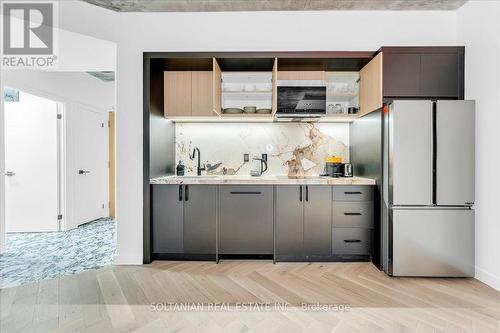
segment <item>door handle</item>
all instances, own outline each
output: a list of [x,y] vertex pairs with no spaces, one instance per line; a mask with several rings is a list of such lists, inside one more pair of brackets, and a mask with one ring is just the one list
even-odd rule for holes
[[351,212],[348,212],[344,213],[344,215],[349,216],[359,216],[363,215],[361,213]]
[[185,185],[185,194],[184,198],[185,196],[185,201],[188,201],[189,199],[189,195],[188,191],[189,193],[188,187],[189,189],[188,185]]
[[305,186],[306,192],[306,202],[308,202],[308,185]]
[[179,194],[178,201],[182,201],[182,195],[183,197],[182,193],[183,193],[182,189],[182,185],[179,185]]
[[15,175],[15,172],[11,171],[7,171],[5,174],[6,176],[11,177]]
[[359,191],[355,191],[353,192],[344,192],[344,194],[349,195],[354,195],[358,194],[359,195],[363,193]]
[[361,243],[362,241],[358,239],[345,239],[344,242],[347,243]]
[[80,170],[79,169],[78,174],[81,174],[85,175],[90,173],[90,171],[86,170]]
[[231,191],[230,194],[262,194],[262,192],[258,191]]
[[302,197],[302,186],[299,186],[299,200],[301,203],[303,198]]

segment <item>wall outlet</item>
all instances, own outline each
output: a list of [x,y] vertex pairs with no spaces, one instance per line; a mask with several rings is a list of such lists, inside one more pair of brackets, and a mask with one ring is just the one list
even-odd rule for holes
[[250,154],[246,153],[244,155],[244,162],[249,162],[249,155]]

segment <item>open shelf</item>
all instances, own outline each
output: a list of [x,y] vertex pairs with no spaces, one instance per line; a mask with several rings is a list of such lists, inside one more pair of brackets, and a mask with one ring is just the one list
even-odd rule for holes
[[[267,108],[271,109],[272,105],[272,71],[267,72],[222,72],[221,95],[222,109],[229,108],[239,108],[243,109],[246,106],[254,106],[257,108]],[[241,114],[240,116],[245,117],[250,116],[250,114]]]
[[[327,72],[326,77],[327,91],[326,100],[328,117],[352,117],[357,115],[355,114],[348,114],[348,108],[355,108],[359,110],[359,72],[353,71],[345,71],[343,72]],[[336,113],[338,108],[341,108],[341,113]]]
[[244,94],[242,95],[251,94],[271,94],[272,92],[271,90],[261,91],[256,90],[254,91],[222,91],[223,94],[229,94],[229,95],[233,94],[237,95],[238,94]]
[[271,101],[272,95],[272,91],[223,91],[222,94],[224,100],[246,101],[257,100],[267,101]]

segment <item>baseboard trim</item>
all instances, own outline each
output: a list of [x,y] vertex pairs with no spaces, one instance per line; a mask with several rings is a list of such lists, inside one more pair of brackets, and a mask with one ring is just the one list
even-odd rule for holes
[[500,291],[500,277],[493,274],[483,269],[476,266],[475,269],[475,278],[480,281],[497,290]]
[[115,255],[113,264],[116,265],[141,265],[143,264],[142,257],[137,256],[125,255]]

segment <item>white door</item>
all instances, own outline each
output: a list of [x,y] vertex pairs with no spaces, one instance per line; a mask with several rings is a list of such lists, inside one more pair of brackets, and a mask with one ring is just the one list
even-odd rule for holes
[[78,104],[72,111],[74,112],[73,116],[76,126],[72,126],[76,131],[75,136],[76,142],[75,167],[73,171],[76,178],[75,209],[75,226],[69,226],[69,228],[104,217],[108,216],[107,181],[107,172],[108,168],[107,155],[107,116],[106,114]]
[[26,94],[20,93],[19,102],[5,102],[5,164],[6,168],[5,181],[6,232],[31,232],[58,231],[58,147],[57,102]]

